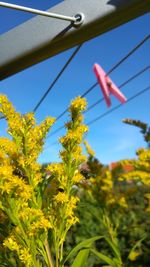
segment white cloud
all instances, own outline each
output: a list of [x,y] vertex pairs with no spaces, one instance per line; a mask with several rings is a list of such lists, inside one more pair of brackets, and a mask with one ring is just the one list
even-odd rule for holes
[[120,152],[133,148],[137,145],[137,140],[134,138],[135,139],[131,138],[127,139],[129,138],[124,138],[120,140],[117,140],[117,143],[113,150],[113,152]]

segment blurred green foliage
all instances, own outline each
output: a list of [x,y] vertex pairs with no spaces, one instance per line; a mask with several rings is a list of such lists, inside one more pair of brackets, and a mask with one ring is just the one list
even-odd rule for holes
[[[146,123],[134,120],[128,119],[123,121],[131,125],[139,127],[148,147],[143,154],[142,161],[137,161],[141,169],[137,168],[138,165],[135,160],[125,161],[124,164],[117,163],[110,166],[105,166],[93,156],[89,155],[87,163],[81,171],[85,178],[85,179],[77,189],[80,200],[77,212],[77,216],[80,218],[80,222],[72,228],[68,236],[66,246],[66,250],[68,250],[76,244],[87,238],[97,235],[103,235],[111,239],[110,227],[103,221],[105,215],[111,223],[111,229],[116,232],[116,237],[118,241],[118,245],[123,263],[125,267],[146,267],[150,266],[150,199],[146,197],[150,195],[150,151],[149,147],[150,137],[150,128]],[[130,180],[121,181],[120,177],[125,174],[127,177],[134,169],[140,172],[142,170],[146,170],[148,174],[146,183],[143,182],[142,177],[138,180],[134,179]],[[98,252],[99,250],[106,255],[112,257],[112,251],[104,239],[96,241],[95,246]],[[104,266],[102,261],[100,264],[100,260],[91,253],[87,263],[87,267],[97,267]]]

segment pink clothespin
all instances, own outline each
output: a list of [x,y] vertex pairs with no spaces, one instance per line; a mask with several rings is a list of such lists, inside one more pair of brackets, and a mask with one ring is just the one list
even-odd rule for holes
[[125,103],[127,99],[126,98],[121,92],[119,89],[113,82],[106,74],[104,70],[100,67],[100,65],[96,63],[93,68],[95,73],[98,80],[98,82],[101,88],[106,102],[108,107],[112,106],[111,105],[110,93],[112,93],[115,97],[119,99],[120,102]]

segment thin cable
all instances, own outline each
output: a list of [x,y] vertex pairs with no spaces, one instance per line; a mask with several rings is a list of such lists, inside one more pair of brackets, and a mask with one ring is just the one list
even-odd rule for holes
[[[98,84],[98,82],[97,82],[94,84],[89,88],[87,88],[89,89],[85,91],[81,96],[82,97],[84,97],[94,89]],[[67,113],[68,109],[68,108],[64,110],[61,114],[57,116],[55,121],[57,121]]]
[[148,35],[138,44],[124,57],[116,64],[105,74],[108,75],[113,72],[117,67],[118,69],[119,64],[120,65],[129,57],[138,49],[150,38],[150,35]]
[[55,121],[58,121],[64,114],[65,116],[65,114],[68,110],[68,108],[66,109],[57,117]]
[[35,9],[28,7],[17,5],[9,3],[4,2],[0,2],[0,6],[7,8],[9,8],[17,10],[31,13],[43,16],[50,17],[54,18],[68,21],[75,22],[77,21],[77,17],[66,16],[64,15],[52,13],[46,11]]
[[[122,106],[124,105],[120,104],[116,106],[110,110],[102,114],[96,118],[87,123],[87,125],[90,125],[101,119],[111,113],[116,110]],[[128,98],[129,99],[125,102],[127,103],[131,101],[139,96],[143,94],[150,89],[150,86],[149,86],[145,88],[136,94],[135,93],[132,97]]]
[[[145,72],[150,68],[150,66],[149,66],[145,67],[145,68],[141,70],[137,73],[124,82],[118,87],[121,88],[123,87],[136,78]],[[96,106],[104,100],[104,97],[94,103],[90,106],[88,108],[84,113],[88,112],[90,110]],[[65,127],[63,126],[60,127],[53,132],[46,137],[48,138],[52,136],[58,132]],[[64,115],[68,109],[67,109],[62,113],[61,114],[59,117],[58,116],[56,120],[58,120],[62,115],[63,117],[63,113]]]
[[145,72],[150,68],[150,65],[146,67],[141,70],[130,78],[126,81],[122,83],[119,87],[120,88],[124,87],[125,85],[133,80]]
[[47,137],[50,137],[54,135],[62,129],[64,128],[64,125],[60,127],[53,132],[52,133],[52,134]]
[[[96,83],[90,87],[86,92],[81,95],[81,97],[84,97],[86,95],[96,87],[98,83]],[[67,113],[68,109],[69,108],[66,109],[57,117],[55,121],[58,121],[61,117]]]
[[83,97],[84,97],[94,89],[98,84],[98,82],[97,82],[94,84],[87,90],[80,96]]
[[48,94],[54,86],[67,67],[73,59],[80,49],[82,45],[82,44],[78,46],[77,47],[70,57],[61,70],[56,77],[47,90],[37,104],[33,110],[33,112],[36,112],[39,107],[42,103]]
[[[111,73],[129,57],[138,49],[150,38],[150,35],[148,35],[138,44],[124,57],[111,68],[106,74],[107,75],[109,75]],[[84,97],[94,89],[98,84],[98,82],[95,83],[82,94],[81,97]],[[63,115],[65,115],[68,110],[69,109],[65,109],[56,119],[57,122]]]

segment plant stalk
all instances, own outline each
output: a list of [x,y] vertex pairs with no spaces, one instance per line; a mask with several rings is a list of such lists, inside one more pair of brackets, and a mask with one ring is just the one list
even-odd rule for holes
[[52,256],[48,242],[47,238],[44,243],[47,255],[50,267],[54,267],[53,259]]

